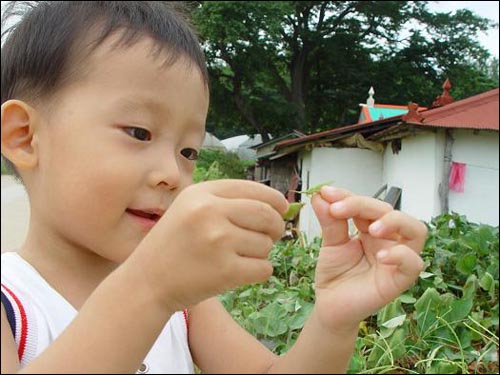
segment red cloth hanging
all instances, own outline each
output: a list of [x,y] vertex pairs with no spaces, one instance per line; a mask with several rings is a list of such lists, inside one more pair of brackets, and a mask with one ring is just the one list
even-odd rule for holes
[[449,178],[449,188],[450,190],[462,193],[464,192],[466,166],[466,164],[462,163],[452,162]]

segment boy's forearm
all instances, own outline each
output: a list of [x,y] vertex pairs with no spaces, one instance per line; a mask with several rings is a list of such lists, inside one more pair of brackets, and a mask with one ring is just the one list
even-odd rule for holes
[[314,309],[311,315],[293,347],[284,355],[276,359],[275,363],[269,368],[269,373],[346,373],[355,344],[358,333],[357,329],[334,333],[333,334],[323,329],[316,319],[315,311]]
[[140,273],[121,267],[107,277],[88,299],[77,316],[64,332],[57,338],[50,347],[21,371],[25,373],[133,373],[137,370],[159,334],[172,313],[165,311],[156,303],[151,298],[141,284]]

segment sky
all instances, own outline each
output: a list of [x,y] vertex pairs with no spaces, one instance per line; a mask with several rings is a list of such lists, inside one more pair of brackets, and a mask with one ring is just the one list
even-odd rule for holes
[[[497,23],[499,23],[499,1],[429,1],[428,8],[433,11],[446,12],[453,12],[458,9],[467,8],[482,17],[491,19]],[[478,35],[478,39],[483,46],[490,51],[490,53],[498,58],[499,56],[499,28],[490,30],[488,33],[481,33]],[[1,1],[3,9],[3,6],[10,1]]]
[[[429,9],[436,12],[453,12],[458,9],[466,8],[472,11],[479,16],[490,19],[499,24],[499,1],[430,1],[428,5]],[[494,56],[499,57],[499,30],[498,27],[490,30],[488,33],[480,33],[478,37],[479,42]]]

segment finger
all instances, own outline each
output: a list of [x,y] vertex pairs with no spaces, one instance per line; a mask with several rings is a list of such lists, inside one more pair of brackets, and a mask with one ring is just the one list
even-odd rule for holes
[[330,212],[333,217],[340,219],[351,218],[369,220],[376,220],[394,209],[389,203],[373,198],[365,196],[350,196],[342,200],[333,203],[330,208]]
[[270,252],[274,246],[274,242],[271,237],[262,233],[254,232],[244,229],[239,228],[235,234],[238,242],[234,244],[235,248],[238,255],[245,257],[264,259],[268,258]]
[[395,272],[393,276],[396,286],[401,290],[405,290],[413,284],[424,267],[424,263],[420,256],[412,249],[405,245],[398,245],[386,250],[382,250],[377,253],[377,259],[381,265],[391,265],[396,266],[399,272]]
[[263,282],[269,279],[269,278],[273,273],[273,267],[270,261],[266,259],[262,259],[242,257],[238,257],[234,263],[234,271],[235,279],[232,286],[238,286],[260,282]]
[[[348,197],[354,196],[354,194],[348,190],[331,186],[327,186],[322,188],[321,193],[323,198],[330,203],[334,203],[338,201],[342,200]],[[372,222],[371,220],[367,220],[356,218],[353,221],[357,229],[361,232],[368,232],[368,227]]]
[[208,188],[210,192],[219,197],[238,199],[240,198],[258,200],[267,203],[282,215],[288,210],[288,202],[283,194],[277,190],[260,183],[247,180],[227,179],[223,180],[208,181],[200,184]]
[[268,204],[257,200],[247,199],[222,199],[223,204],[222,208],[230,222],[239,227],[251,231],[263,233],[270,236],[273,240],[277,240],[282,237],[285,227],[285,223],[279,213]]
[[428,230],[426,225],[420,221],[400,211],[391,211],[370,225],[369,230],[370,234],[375,237],[395,240],[405,244],[419,253],[422,249],[427,238]]
[[345,189],[340,188],[332,186],[323,186],[320,191],[322,198],[326,201],[330,203],[334,203],[338,201],[347,198],[345,197],[353,196],[353,193]]
[[321,226],[323,242],[322,241],[322,246],[337,246],[348,242],[350,239],[348,231],[348,223],[346,219],[337,219],[331,216],[330,211],[330,203],[323,198],[323,189],[321,194],[315,194],[312,198],[311,202],[315,213]]

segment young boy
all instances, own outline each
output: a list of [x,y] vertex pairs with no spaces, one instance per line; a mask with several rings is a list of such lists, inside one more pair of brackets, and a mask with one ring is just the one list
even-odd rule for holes
[[[419,256],[427,234],[425,225],[377,200],[326,186],[311,200],[324,234],[316,272],[316,304],[296,343],[285,356],[278,357],[236,324],[218,301],[217,295],[229,288],[266,280],[273,272],[267,257],[272,245],[283,233],[284,223],[281,217],[289,205],[280,192],[252,181],[224,180],[191,185],[194,162],[202,143],[209,100],[207,74],[202,52],[191,28],[173,8],[163,2],[39,2],[17,25],[2,48],[1,154],[15,167],[29,194],[31,214],[27,238],[19,250],[2,255],[1,372],[68,373],[193,373],[193,361],[203,372],[226,373],[303,373],[346,372],[360,321],[384,306],[413,284],[424,264]],[[356,238],[349,238],[347,220],[352,217],[360,233]]]

